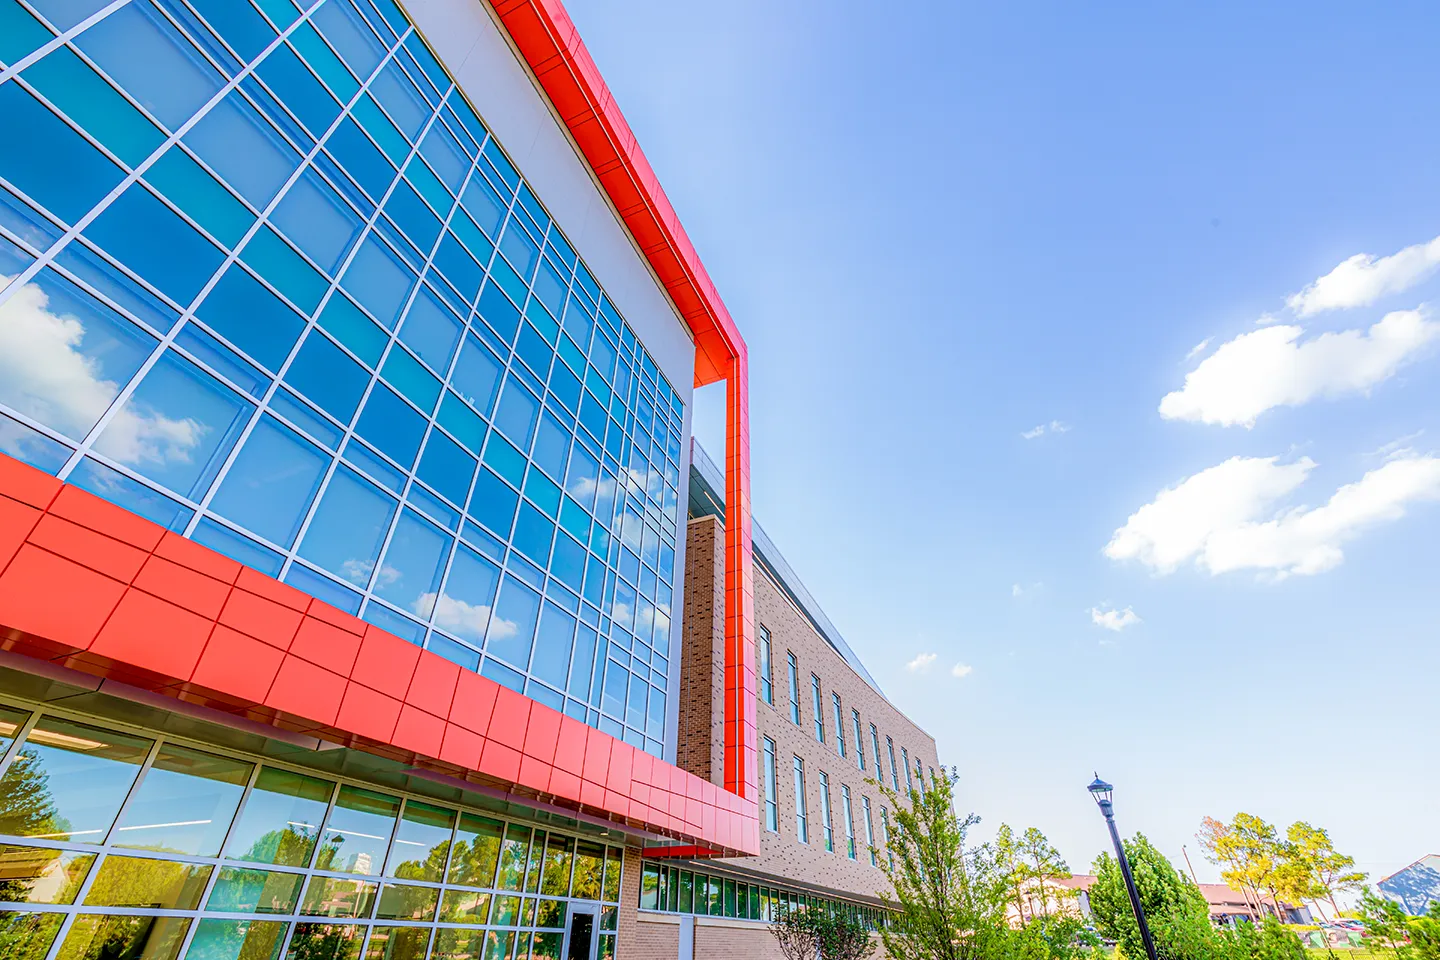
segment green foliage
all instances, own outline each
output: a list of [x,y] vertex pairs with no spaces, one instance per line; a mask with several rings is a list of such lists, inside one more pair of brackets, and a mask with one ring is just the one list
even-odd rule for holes
[[1365,889],[1358,905],[1360,915],[1371,938],[1388,943],[1397,958],[1404,958],[1411,919],[1398,904],[1377,895],[1370,889]]
[[1432,901],[1425,916],[1410,919],[1406,924],[1411,937],[1413,949],[1419,960],[1440,960],[1440,901]]
[[821,909],[787,910],[771,927],[783,955],[789,960],[816,960],[817,956],[824,960],[863,960],[873,952],[874,946],[869,930],[857,919],[844,912]]
[[[1169,861],[1140,833],[1125,842],[1124,846],[1140,899],[1162,958],[1183,956],[1167,949],[1167,938],[1192,940],[1196,921],[1209,925],[1207,904],[1198,887],[1180,875]],[[1092,867],[1097,879],[1088,892],[1096,925],[1103,936],[1116,942],[1127,957],[1144,958],[1145,952],[1118,861],[1108,853],[1100,856]]]
[[894,891],[881,893],[888,907],[896,912],[881,932],[885,950],[893,960],[989,960],[1009,951],[1012,933],[1004,921],[1007,898],[1006,877],[996,865],[993,852],[989,847],[966,848],[968,832],[980,819],[972,813],[961,819],[955,812],[953,802],[954,775],[942,769],[937,775],[921,776],[918,788],[905,799],[883,784],[875,783],[887,799],[893,814],[888,835],[888,857],[880,859]]
[[1328,901],[1333,911],[1340,913],[1334,895],[1361,887],[1368,875],[1355,869],[1355,858],[1336,851],[1327,831],[1302,821],[1291,824],[1282,839],[1274,826],[1255,815],[1239,812],[1228,824],[1206,816],[1197,837],[1209,860],[1224,867],[1221,876],[1226,883],[1245,894],[1258,911],[1267,896],[1276,911],[1281,900],[1297,904],[1322,900]]

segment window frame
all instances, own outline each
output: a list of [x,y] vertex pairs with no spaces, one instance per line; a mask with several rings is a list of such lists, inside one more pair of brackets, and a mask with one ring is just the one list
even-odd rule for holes
[[802,725],[800,702],[799,698],[798,661],[793,651],[787,651],[787,657],[789,688],[791,702],[790,707],[790,719],[797,726]]
[[796,833],[798,842],[809,844],[808,819],[808,807],[805,789],[805,779],[804,760],[796,754],[793,758],[793,767],[794,785],[796,796],[795,808],[796,824]]
[[762,757],[764,766],[762,772],[767,831],[778,833],[778,813],[776,751],[775,740],[765,736],[762,740]]
[[811,677],[812,699],[814,731],[817,742],[825,744],[825,727],[823,711],[823,697],[821,681],[817,674],[812,672]]
[[773,681],[772,644],[769,630],[762,623],[758,628],[759,668],[758,672],[760,680],[760,692],[762,700],[769,705],[774,706]]

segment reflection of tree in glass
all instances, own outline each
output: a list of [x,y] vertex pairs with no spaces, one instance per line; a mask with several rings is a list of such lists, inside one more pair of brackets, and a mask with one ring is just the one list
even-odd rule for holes
[[601,896],[602,877],[605,851],[600,845],[580,842],[577,846],[571,896],[581,899],[599,900]]
[[57,904],[72,903],[96,855],[60,851],[55,849],[13,845],[0,845],[0,901]]
[[[446,862],[451,844],[447,841],[431,848],[424,860],[405,861],[395,867],[394,875],[400,879],[439,882],[444,875]],[[457,856],[461,845],[457,844]]]
[[483,887],[490,887],[495,879],[501,834],[501,822],[466,814],[462,814],[449,870],[448,882],[453,884]]
[[10,960],[43,960],[64,919],[63,913],[27,913],[6,911],[0,913],[0,955]]
[[188,918],[142,916],[82,915],[76,917],[57,955],[57,960],[89,960],[95,958],[122,960],[175,960],[190,923]]
[[286,960],[358,960],[365,928],[353,925],[298,923],[295,928]]
[[257,838],[247,851],[237,856],[238,859],[254,862],[293,866],[302,866],[307,862],[315,841],[313,830],[307,827],[288,826],[284,829],[269,831]]
[[58,814],[49,790],[49,775],[44,769],[39,757],[31,750],[21,748],[0,783],[0,833],[21,836],[34,836],[68,832],[71,824]]

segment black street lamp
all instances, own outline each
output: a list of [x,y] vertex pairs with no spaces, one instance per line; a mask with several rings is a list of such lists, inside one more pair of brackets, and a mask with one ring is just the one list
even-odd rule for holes
[[1106,820],[1132,907],[1147,955],[1149,960],[1157,960],[1157,952],[1145,916],[1129,863],[1122,844],[1114,819],[1112,797],[1113,789],[1112,785],[1100,780],[1097,773],[1096,778],[1088,787]]

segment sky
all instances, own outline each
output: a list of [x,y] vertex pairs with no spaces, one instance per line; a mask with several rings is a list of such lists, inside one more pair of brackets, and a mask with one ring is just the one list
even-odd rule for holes
[[[1144,832],[1184,870],[1184,845],[1202,882],[1218,878],[1193,839],[1202,817],[1249,811],[1283,827],[1299,819],[1320,826],[1376,880],[1440,847],[1440,641],[1440,125],[1434,122],[1436,8],[1425,4],[992,4],[921,2],[896,9],[855,2],[570,0],[569,10],[749,344],[753,512],[890,698],[937,739],[941,761],[957,767],[959,804],[982,815],[981,840],[1002,823],[1042,828],[1080,873],[1109,842],[1085,787],[1097,771],[1113,784],[1121,832]],[[696,435],[717,456],[723,443],[722,387],[696,393]]]

